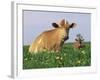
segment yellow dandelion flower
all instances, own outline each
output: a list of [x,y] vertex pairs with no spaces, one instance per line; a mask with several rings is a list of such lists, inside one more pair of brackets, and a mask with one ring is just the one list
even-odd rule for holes
[[76,62],[79,64],[82,62],[79,60]]
[[85,54],[85,51],[81,51],[81,53]]
[[60,59],[60,57],[56,57],[56,59]]
[[62,60],[62,56],[60,59]]
[[28,60],[26,57],[24,60]]

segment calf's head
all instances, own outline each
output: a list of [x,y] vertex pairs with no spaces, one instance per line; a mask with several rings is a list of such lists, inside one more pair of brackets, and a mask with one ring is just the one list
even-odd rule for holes
[[68,39],[69,39],[69,30],[75,26],[76,24],[75,23],[71,23],[71,24],[67,21],[64,20],[66,19],[63,19],[59,22],[61,23],[52,23],[52,26],[57,29],[60,29],[58,28],[63,29],[64,29],[66,33],[65,38],[64,36],[64,41]]
[[75,39],[75,41],[81,45],[84,40],[85,39],[82,39],[78,38],[80,39]]

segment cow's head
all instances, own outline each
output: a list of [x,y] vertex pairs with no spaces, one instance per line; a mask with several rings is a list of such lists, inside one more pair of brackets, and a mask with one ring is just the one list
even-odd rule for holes
[[61,28],[65,29],[66,33],[66,36],[64,37],[64,41],[68,39],[69,39],[69,30],[75,26],[77,24],[73,23],[69,24],[69,22],[67,21],[64,20],[66,19],[63,19],[59,22],[61,23],[52,23],[52,26],[55,28]]

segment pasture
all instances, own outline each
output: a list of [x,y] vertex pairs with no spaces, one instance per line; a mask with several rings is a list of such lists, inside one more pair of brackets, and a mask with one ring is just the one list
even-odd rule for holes
[[80,49],[77,49],[73,48],[73,44],[71,43],[66,43],[64,44],[62,49],[59,53],[49,52],[43,52],[36,54],[32,54],[34,55],[29,54],[28,49],[29,49],[29,45],[24,45],[23,48],[23,69],[31,69],[46,68],[53,68],[60,67],[58,68],[63,67],[77,67],[86,66],[90,66],[91,64],[91,43],[89,42],[85,42],[85,47]]

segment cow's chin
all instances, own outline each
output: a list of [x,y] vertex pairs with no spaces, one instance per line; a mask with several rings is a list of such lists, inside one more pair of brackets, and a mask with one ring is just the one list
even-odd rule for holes
[[70,38],[68,36],[64,38],[64,41],[68,40]]

